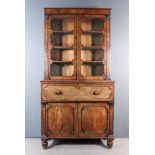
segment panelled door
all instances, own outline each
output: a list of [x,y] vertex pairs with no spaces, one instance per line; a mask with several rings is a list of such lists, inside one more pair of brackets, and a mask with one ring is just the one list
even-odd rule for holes
[[65,138],[65,137],[82,138],[93,137],[91,138],[103,137],[107,136],[107,135],[109,131],[109,105],[106,103],[48,103],[46,107],[46,127],[47,135],[50,137],[58,137]]
[[77,104],[73,103],[48,103],[46,107],[46,127],[47,135],[50,137],[76,137],[78,133],[77,120]]
[[104,137],[108,135],[109,129],[109,105],[105,103],[80,103],[78,106],[78,119],[79,129],[78,127],[79,133],[79,137],[93,137],[91,138],[100,137]]

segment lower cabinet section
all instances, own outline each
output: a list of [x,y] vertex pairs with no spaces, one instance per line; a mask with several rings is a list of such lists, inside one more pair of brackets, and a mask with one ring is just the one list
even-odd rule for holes
[[100,138],[108,136],[110,124],[109,126],[110,120],[110,111],[109,104],[107,103],[47,103],[45,109],[44,117],[46,126],[45,133],[47,137],[54,138],[83,138]]

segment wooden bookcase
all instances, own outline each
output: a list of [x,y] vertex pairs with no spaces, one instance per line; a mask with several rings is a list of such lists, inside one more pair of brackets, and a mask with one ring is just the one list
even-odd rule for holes
[[48,147],[48,140],[59,138],[73,139],[86,138],[92,138],[107,139],[107,147],[111,149],[113,142],[113,133],[114,101],[114,81],[110,80],[109,57],[110,31],[110,15],[111,9],[105,8],[45,8],[45,64],[44,79],[41,83],[41,96],[42,114],[41,121],[42,119],[41,128],[42,126],[41,136],[43,149]]

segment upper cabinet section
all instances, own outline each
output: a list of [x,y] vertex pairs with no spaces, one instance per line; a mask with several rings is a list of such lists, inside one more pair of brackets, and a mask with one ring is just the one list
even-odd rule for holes
[[108,51],[109,46],[110,26],[110,9],[45,9],[45,79],[55,80],[103,80],[109,78]]

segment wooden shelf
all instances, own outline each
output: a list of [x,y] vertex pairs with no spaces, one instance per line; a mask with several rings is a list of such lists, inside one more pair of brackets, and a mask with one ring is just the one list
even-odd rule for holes
[[63,35],[68,34],[73,34],[74,31],[52,31],[52,33]]
[[51,61],[51,63],[60,64],[71,64],[73,62],[71,61]]
[[103,46],[83,46],[82,44],[82,49],[88,49],[93,50],[102,49],[103,50],[104,49]]
[[82,30],[80,31],[84,34],[93,34],[91,35],[100,34],[104,34],[104,32],[102,31],[92,31],[94,30],[90,31],[92,30],[88,31],[84,31]]
[[86,63],[94,64],[97,63],[95,64],[99,63],[104,64],[104,61],[83,61],[84,65]]
[[53,46],[53,49],[63,49],[61,50],[68,49],[73,49],[75,47],[71,46]]

